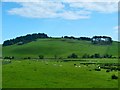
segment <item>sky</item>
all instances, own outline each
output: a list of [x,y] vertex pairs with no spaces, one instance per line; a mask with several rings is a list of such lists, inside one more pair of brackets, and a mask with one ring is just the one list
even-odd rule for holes
[[2,22],[0,22],[0,25],[2,25],[2,29],[0,33],[0,36],[2,32],[2,41],[0,38],[0,43],[4,42],[3,41],[28,34],[39,33],[45,33],[49,36],[56,37],[66,36],[85,37],[91,37],[96,35],[107,36],[111,36],[116,42],[118,39],[118,27],[119,29],[118,20],[118,2],[104,2],[105,0],[103,2],[92,0],[94,1],[89,2],[86,0],[86,2],[82,2],[81,0],[36,0],[10,0],[3,0],[1,5],[2,11],[2,18]]

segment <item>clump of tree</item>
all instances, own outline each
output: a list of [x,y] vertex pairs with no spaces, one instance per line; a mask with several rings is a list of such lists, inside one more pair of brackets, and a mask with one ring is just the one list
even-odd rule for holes
[[87,37],[80,37],[79,40],[82,40],[91,41],[91,38]]
[[39,55],[39,59],[44,59],[44,56],[43,55]]
[[22,59],[31,59],[31,57],[25,57]]
[[15,56],[5,56],[4,59],[10,59],[10,60],[15,58],[13,57]]
[[74,53],[72,53],[72,54],[67,57],[69,58],[78,58],[78,56]]
[[64,38],[69,39],[77,39],[75,37],[71,36],[64,36]]
[[35,39],[44,38],[50,38],[46,35],[48,34],[41,33],[37,33],[39,34],[35,33],[33,34],[28,34],[25,36],[16,37],[15,39],[12,39],[4,41],[3,46],[7,46],[15,44],[21,45],[25,43],[29,43],[29,42],[37,40]]
[[110,72],[112,70],[108,69],[107,68],[106,72]]
[[118,79],[118,75],[117,77],[114,73],[111,77],[113,79]]
[[113,58],[112,55],[107,54],[101,55],[98,53],[96,53],[92,55],[86,54],[83,55],[82,58]]
[[90,55],[89,54],[85,54],[81,57],[84,58],[90,58]]
[[78,37],[69,36],[65,36],[63,37],[62,35],[62,38],[71,39],[80,40],[84,40],[91,41],[91,38],[87,37],[80,37],[76,38]]
[[112,55],[106,54],[102,56],[104,57],[102,58],[112,58]]
[[101,69],[99,68],[95,68],[95,71],[101,71]]
[[112,44],[112,38],[107,36],[93,36],[93,38],[91,40],[93,44],[94,44],[107,45]]

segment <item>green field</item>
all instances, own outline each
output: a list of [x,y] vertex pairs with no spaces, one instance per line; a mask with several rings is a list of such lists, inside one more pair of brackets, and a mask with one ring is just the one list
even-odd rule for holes
[[[99,67],[100,65],[104,65],[105,63],[110,64],[112,65],[108,67],[118,67],[111,64],[115,64],[119,63],[117,58],[107,59],[109,58],[103,59],[83,59],[81,58],[85,53],[91,55],[98,53],[101,55],[108,54],[112,55],[114,57],[118,57],[118,42],[113,42],[112,45],[94,45],[89,41],[75,40],[55,38],[50,38],[48,39],[39,39],[36,41],[31,42],[23,45],[16,45],[6,46],[2,48],[3,52],[3,57],[8,56],[15,56],[15,60],[14,58],[11,63],[7,63],[9,62],[9,60],[3,59],[3,63],[2,68],[3,72],[2,83],[2,87],[5,88],[117,88],[118,86],[118,79],[112,79],[111,77],[114,73],[117,77],[119,72],[115,70],[108,72],[105,71],[108,69],[100,68],[101,71],[96,71],[95,69]],[[66,57],[72,53],[74,53],[78,55],[78,59],[69,59]],[[34,58],[38,58],[39,55],[43,55],[45,59],[32,59]],[[26,57],[31,57],[31,59],[22,59]],[[53,57],[57,56],[57,60]],[[58,58],[62,57],[59,60]]]
[[[101,71],[97,71],[93,70],[98,66],[96,64],[92,64],[87,66],[82,64],[79,63],[81,62],[59,62],[48,60],[13,60],[12,63],[3,65],[3,88],[20,88],[18,87],[27,88],[62,88],[60,87],[65,88],[117,88],[118,86],[118,80],[115,80],[111,79],[111,75],[113,74],[118,75],[118,72],[116,71],[106,72],[106,69],[101,69]],[[75,63],[77,66],[76,68],[74,65]],[[102,61],[100,60],[98,59],[98,61]],[[115,62],[118,60],[114,60]],[[91,61],[93,61],[92,59]]]
[[76,53],[79,57],[81,57],[86,53],[90,55],[97,53],[101,54],[102,55],[106,54],[110,54],[116,57],[118,56],[118,44],[117,42],[113,42],[112,45],[94,45],[90,43],[92,42],[88,41],[77,40],[63,39],[58,39],[60,38],[56,39],[55,38],[51,39],[39,39],[36,41],[31,42],[23,45],[13,45],[5,47],[3,47],[3,56],[7,56],[24,57],[35,57],[35,58],[39,56],[40,55],[44,55],[45,58],[52,58],[56,55],[57,57],[61,57],[65,58],[72,53]]

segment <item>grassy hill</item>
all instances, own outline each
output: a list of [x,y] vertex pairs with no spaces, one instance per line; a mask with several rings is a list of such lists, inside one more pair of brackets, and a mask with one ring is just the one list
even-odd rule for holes
[[16,45],[6,46],[2,48],[3,50],[3,56],[7,56],[24,57],[38,57],[40,55],[44,55],[45,58],[52,58],[56,55],[57,57],[61,57],[65,58],[72,53],[76,53],[79,57],[83,57],[81,56],[86,53],[87,54],[91,55],[97,53],[102,54],[100,55],[106,54],[110,54],[114,56],[117,56],[118,54],[118,44],[117,42],[113,42],[112,45],[95,45],[91,44],[91,42],[90,41],[74,40],[70,39],[51,38],[47,39],[39,39],[36,41],[31,42],[26,44],[21,45],[17,45],[16,43]]

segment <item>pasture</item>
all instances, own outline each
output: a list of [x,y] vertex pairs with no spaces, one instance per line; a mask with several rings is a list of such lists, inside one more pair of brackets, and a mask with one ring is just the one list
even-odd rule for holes
[[108,54],[113,56],[114,57],[118,57],[118,42],[113,41],[112,45],[95,45],[91,44],[91,41],[77,40],[66,39],[62,38],[64,39],[57,38],[59,39],[51,38],[49,39],[39,39],[36,41],[31,42],[26,44],[20,45],[16,45],[16,44],[14,45],[6,46],[2,48],[3,57],[8,56],[14,56],[16,58],[22,58],[27,57],[36,58],[40,55],[43,55],[45,59],[46,58],[54,58],[56,54],[57,58],[63,57],[61,58],[67,58],[70,54],[74,53],[78,55],[78,58],[80,58],[85,54],[94,55],[92,54],[99,53],[101,55]]
[[[94,69],[99,67],[101,62],[102,64],[107,63],[118,63],[118,60],[116,59],[89,59],[78,61],[59,61],[46,59],[40,60],[41,59],[37,60],[32,59],[30,60],[12,60],[12,62],[10,63],[3,63],[3,78],[2,76],[3,82],[3,88],[117,88],[118,86],[118,79],[111,79],[111,77],[114,73],[117,77],[118,75],[118,71],[112,70],[114,71],[106,72],[107,69],[101,68],[100,67],[100,71],[97,71]],[[3,62],[8,62],[5,60],[3,60]],[[95,63],[93,64],[88,64],[90,63]]]

